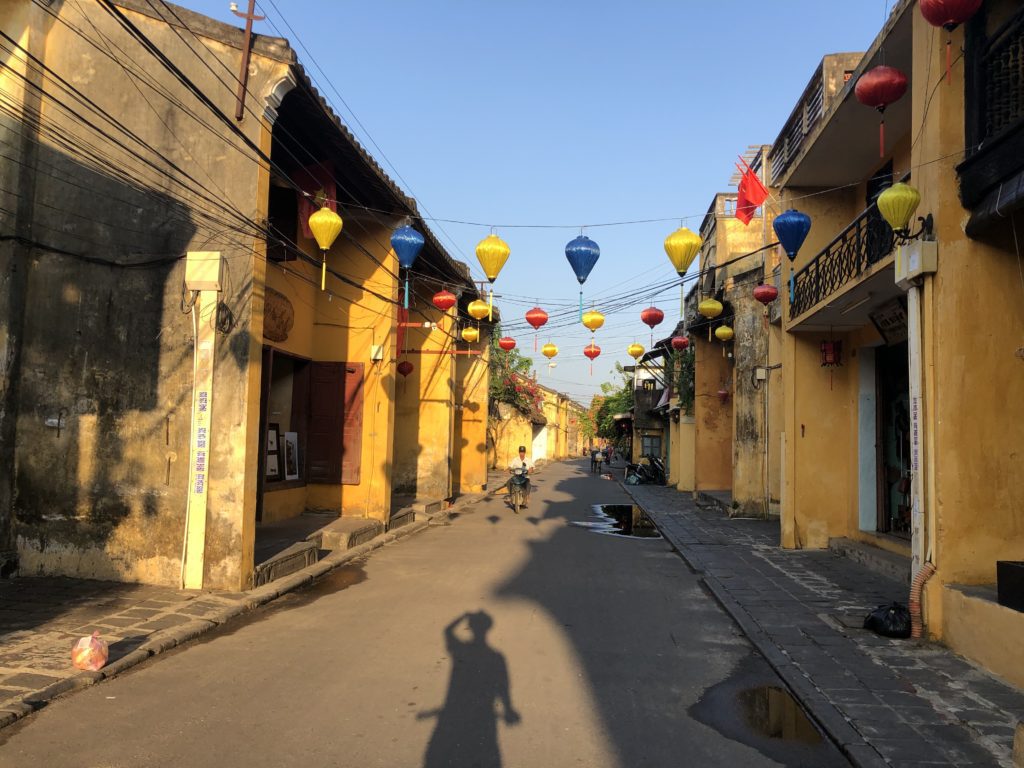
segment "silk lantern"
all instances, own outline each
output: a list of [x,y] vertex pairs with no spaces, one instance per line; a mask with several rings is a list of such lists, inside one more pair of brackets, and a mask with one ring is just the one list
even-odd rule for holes
[[583,291],[582,287],[599,258],[600,254],[600,247],[592,240],[582,234],[566,244],[565,254],[575,274],[580,285],[579,304],[580,320],[583,316]]
[[[700,236],[685,227],[681,227],[666,238],[664,242],[664,249],[678,275],[682,278],[702,246],[703,242]],[[680,314],[685,315],[685,286],[680,284]]]
[[753,290],[753,297],[765,307],[764,316],[765,328],[768,324],[768,304],[776,300],[778,296],[778,289],[769,284],[759,283]]
[[434,306],[443,312],[446,312],[452,308],[457,302],[457,297],[452,293],[446,290],[441,290],[432,296],[432,302]]
[[773,223],[773,228],[779,241],[791,262],[789,286],[789,298],[791,305],[794,299],[795,287],[795,275],[792,265],[802,246],[811,227],[811,218],[806,214],[792,208],[777,216]]
[[876,204],[880,213],[889,225],[898,233],[905,236],[909,230],[909,224],[921,200],[920,194],[914,187],[902,182],[897,182],[886,189],[878,196]]
[[636,360],[637,360],[644,355],[645,351],[644,347],[640,344],[635,342],[627,348],[627,353]]
[[414,368],[413,364],[407,360],[400,361],[396,367],[397,372],[404,378],[411,374],[413,372]]
[[461,331],[461,338],[468,343],[474,343],[478,341],[480,336],[479,331],[476,327],[468,326]]
[[671,345],[674,350],[679,352],[684,351],[688,348],[690,343],[688,338],[685,336],[676,336],[671,339]]
[[468,304],[467,311],[475,320],[481,320],[489,315],[491,310],[487,302],[485,302],[477,298]]
[[410,226],[406,225],[395,230],[391,238],[391,245],[397,256],[400,267],[406,270],[406,275],[404,297],[404,308],[408,310],[409,302],[409,279],[408,272],[415,262],[425,243],[423,235]]
[[590,370],[590,374],[592,377],[593,365],[593,360],[599,356],[602,350],[592,341],[588,346],[584,348],[584,355],[591,361]]
[[951,32],[958,26],[964,23],[974,16],[982,5],[982,0],[920,0],[919,5],[922,15],[929,24],[938,27],[943,27],[947,32],[946,59],[946,69],[947,83],[951,82],[952,50]]
[[[722,314],[724,308],[721,302],[709,297],[702,300],[698,305],[697,311],[703,317],[709,320],[713,319]],[[708,332],[708,340],[710,341],[712,332],[709,325]]]
[[327,252],[333,244],[343,227],[343,219],[326,205],[310,216],[308,222],[309,228],[322,252],[321,291],[325,290],[326,280],[326,264]]
[[549,342],[544,345],[541,350],[542,354],[549,360],[554,357],[558,354],[558,347],[554,344]]
[[548,321],[548,313],[539,307],[535,307],[526,312],[525,317],[526,321],[535,329],[535,339],[534,350],[537,351],[537,336],[536,331]]
[[[488,304],[489,308],[493,308],[493,285],[510,254],[510,248],[507,243],[498,236],[492,233],[478,243],[476,253],[478,260],[485,274],[492,286],[489,291]],[[489,313],[489,318],[493,317]]]
[[597,310],[591,309],[584,313],[582,317],[582,321],[584,326],[593,333],[601,327],[602,327],[605,321],[605,316]]
[[517,344],[516,343],[515,339],[506,336],[499,339],[498,344],[501,349],[507,352],[515,348]]
[[885,148],[884,113],[887,106],[900,99],[906,92],[908,85],[908,78],[901,70],[885,65],[875,67],[861,75],[855,86],[855,94],[857,99],[867,106],[876,108],[881,115],[879,136],[880,146],[880,158],[885,158]]
[[714,334],[716,338],[724,343],[733,339],[735,334],[732,328],[726,325],[722,325],[715,329]]

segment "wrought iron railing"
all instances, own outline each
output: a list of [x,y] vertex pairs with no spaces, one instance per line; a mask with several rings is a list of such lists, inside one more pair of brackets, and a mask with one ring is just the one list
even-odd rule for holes
[[790,305],[790,319],[796,318],[836,292],[852,280],[856,279],[871,266],[885,258],[892,250],[894,243],[894,232],[881,216],[876,206],[872,205],[859,216],[805,267],[796,273],[793,299]]

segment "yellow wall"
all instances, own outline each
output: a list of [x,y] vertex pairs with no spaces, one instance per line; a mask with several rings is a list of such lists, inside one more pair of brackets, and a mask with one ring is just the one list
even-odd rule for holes
[[724,388],[731,390],[732,371],[728,359],[722,355],[722,345],[717,342],[708,342],[706,336],[695,333],[692,337],[696,356],[694,413],[696,437],[695,485],[697,490],[723,490],[731,488],[733,459],[732,442],[733,421],[731,396],[727,402],[722,403],[717,392]]
[[537,460],[533,455],[532,444],[535,427],[520,411],[504,403],[499,403],[496,407],[499,417],[489,421],[494,440],[494,454],[492,462],[492,466],[498,469],[507,468],[509,464],[514,458],[518,458],[518,446],[523,445],[527,448],[527,456],[531,462]]
[[455,414],[455,494],[481,491],[486,487],[488,466],[487,445],[489,365],[490,344],[484,336],[481,341],[483,354],[479,356],[459,356],[456,361],[456,387],[457,401],[461,406]]
[[668,484],[673,485],[680,491],[690,492],[695,490],[696,449],[696,423],[694,417],[681,414],[678,423],[673,420],[669,422],[670,463]]

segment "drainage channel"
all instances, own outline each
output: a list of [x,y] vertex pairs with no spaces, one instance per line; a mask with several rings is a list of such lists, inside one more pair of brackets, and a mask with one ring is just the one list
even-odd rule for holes
[[639,506],[626,504],[593,505],[592,512],[593,520],[584,522],[572,521],[572,525],[586,529],[594,533],[634,538],[661,539],[662,537],[653,523]]

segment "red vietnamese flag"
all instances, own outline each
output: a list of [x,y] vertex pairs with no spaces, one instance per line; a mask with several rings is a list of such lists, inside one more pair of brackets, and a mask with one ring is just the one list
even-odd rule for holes
[[747,226],[756,213],[757,208],[762,205],[769,195],[768,191],[753,170],[743,160],[743,168],[739,168],[742,173],[738,188],[736,212],[736,217]]

